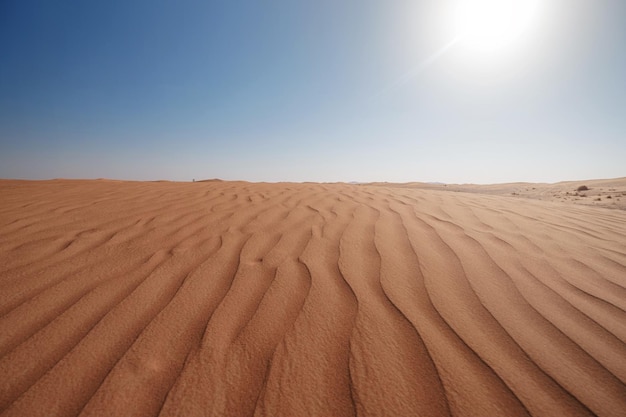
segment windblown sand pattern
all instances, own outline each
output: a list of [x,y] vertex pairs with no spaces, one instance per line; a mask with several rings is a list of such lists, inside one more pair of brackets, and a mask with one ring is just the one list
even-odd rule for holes
[[98,181],[60,181],[38,182],[0,181],[0,408],[3,416],[329,416],[626,416],[626,211],[496,196],[394,187],[335,184],[255,184],[235,182],[161,183]]

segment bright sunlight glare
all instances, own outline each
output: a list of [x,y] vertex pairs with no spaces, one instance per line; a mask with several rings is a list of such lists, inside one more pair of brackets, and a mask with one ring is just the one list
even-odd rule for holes
[[537,13],[539,0],[460,0],[453,11],[454,28],[457,38],[462,45],[476,53],[495,53],[519,41],[527,34],[533,23]]

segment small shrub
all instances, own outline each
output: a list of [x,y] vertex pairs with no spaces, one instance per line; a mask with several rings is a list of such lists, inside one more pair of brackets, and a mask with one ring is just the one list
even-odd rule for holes
[[612,199],[612,197],[613,196],[609,195],[605,198],[610,199]]
[[586,186],[586,185],[582,185],[577,188],[577,191],[586,191],[590,189]]
[[594,200],[596,201],[601,201],[601,198],[599,197]]

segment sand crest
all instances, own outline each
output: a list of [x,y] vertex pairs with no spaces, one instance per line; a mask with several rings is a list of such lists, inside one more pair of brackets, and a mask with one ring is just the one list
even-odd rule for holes
[[187,183],[52,180],[48,181],[0,181],[0,411],[2,416],[482,416],[623,416],[626,409],[626,212],[593,205],[621,208],[625,181],[587,183],[606,203],[582,205],[573,194],[577,183],[496,187],[395,185],[303,184],[270,184],[218,181]]

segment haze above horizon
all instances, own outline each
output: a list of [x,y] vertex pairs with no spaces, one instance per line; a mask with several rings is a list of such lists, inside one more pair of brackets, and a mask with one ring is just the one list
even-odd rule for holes
[[[306,2],[233,0],[229,1],[160,1],[56,2],[11,0],[0,4],[0,178],[103,178],[141,180],[185,180],[209,178],[256,181],[414,181],[454,183],[546,182],[626,176],[626,2],[607,0],[550,0],[533,2],[480,0],[412,1],[351,0]],[[515,7],[532,3],[535,7],[522,10]]]

